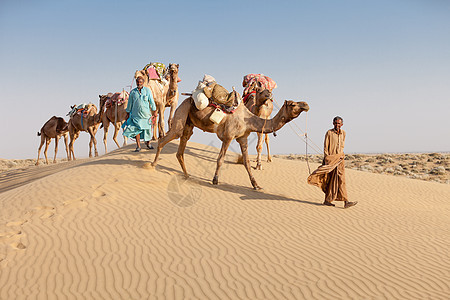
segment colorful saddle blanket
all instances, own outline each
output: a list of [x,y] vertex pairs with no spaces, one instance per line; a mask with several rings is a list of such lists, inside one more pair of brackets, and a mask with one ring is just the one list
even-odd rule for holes
[[81,115],[83,115],[82,114],[86,116],[90,111],[93,106],[93,104],[91,103],[87,104],[85,103],[81,103],[83,104],[71,106],[71,110],[66,114],[71,117],[76,114]]
[[164,77],[166,70],[165,64],[156,62],[152,62],[148,64],[143,68],[147,73],[149,77],[149,79],[155,79],[162,80]]
[[249,74],[244,76],[242,85],[243,83],[244,90],[243,95],[244,97],[252,91],[250,89],[252,85],[255,82],[259,83],[262,87],[271,91],[275,88],[277,87],[277,85],[275,81],[269,77],[264,75],[265,74]]
[[107,108],[114,106],[117,102],[117,105],[123,105],[128,98],[129,96],[128,92],[124,91],[122,92],[112,93],[108,93],[106,102],[105,104],[106,108]]

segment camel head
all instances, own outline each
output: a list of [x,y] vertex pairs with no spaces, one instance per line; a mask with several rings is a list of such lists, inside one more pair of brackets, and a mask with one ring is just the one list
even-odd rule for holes
[[307,112],[309,109],[309,105],[305,102],[297,102],[290,100],[285,100],[283,106],[285,110],[285,115],[282,117],[285,117],[285,121],[286,123],[296,118],[300,115],[301,112]]
[[167,72],[170,74],[178,74],[179,66],[179,64],[171,64],[173,63],[169,64],[168,69],[167,67]]
[[255,105],[259,107],[265,104],[267,100],[272,100],[272,91],[262,86],[259,81],[254,81],[249,87],[248,92],[256,91],[255,100]]
[[255,89],[256,94],[255,96],[256,104],[258,107],[263,105],[266,101],[271,100],[272,100],[272,92],[269,90],[260,86],[257,86]]
[[107,100],[112,96],[112,93],[108,93],[107,95],[99,95],[99,103],[100,111],[103,111],[104,108]]

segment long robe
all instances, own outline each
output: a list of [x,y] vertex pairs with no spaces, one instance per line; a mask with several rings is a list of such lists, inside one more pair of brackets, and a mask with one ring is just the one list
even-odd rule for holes
[[325,194],[325,202],[340,201],[348,201],[345,177],[345,155],[343,151],[345,139],[345,131],[341,130],[341,134],[337,134],[336,130],[332,129],[327,132],[325,137],[324,148],[324,157],[323,164],[316,169],[307,179],[308,184],[314,185],[322,189]]
[[152,124],[151,119],[151,111],[156,111],[156,106],[150,89],[146,87],[143,87],[140,92],[138,88],[133,89],[130,93],[128,104],[126,110],[130,115],[125,124],[124,125],[124,130],[123,135],[129,137],[134,137],[140,134],[140,138],[142,138],[146,141],[150,141],[152,137],[151,128]]

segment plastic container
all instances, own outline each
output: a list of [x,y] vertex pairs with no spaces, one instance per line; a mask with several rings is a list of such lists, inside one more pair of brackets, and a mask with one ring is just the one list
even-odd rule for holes
[[220,124],[222,120],[225,116],[225,114],[221,109],[217,108],[216,108],[212,114],[211,113],[210,120],[213,122],[218,125]]

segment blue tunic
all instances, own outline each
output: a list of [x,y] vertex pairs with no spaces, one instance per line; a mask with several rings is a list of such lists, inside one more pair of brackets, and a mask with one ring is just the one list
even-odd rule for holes
[[142,138],[146,141],[150,141],[152,137],[151,128],[152,128],[151,115],[151,111],[155,111],[156,107],[151,91],[148,87],[143,87],[140,92],[138,88],[134,88],[130,93],[128,104],[126,110],[130,115],[128,119],[125,124],[123,135],[129,137],[134,137],[140,133],[140,138]]

